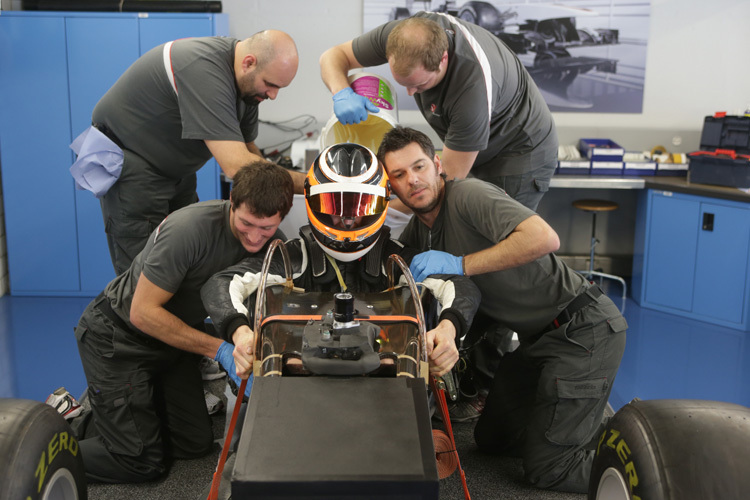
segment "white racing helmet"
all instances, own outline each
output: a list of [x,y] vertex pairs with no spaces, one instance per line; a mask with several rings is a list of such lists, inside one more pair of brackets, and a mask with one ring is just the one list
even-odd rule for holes
[[378,239],[385,221],[390,195],[390,187],[386,172],[371,149],[352,143],[341,143],[332,145],[321,152],[311,166],[305,181],[305,197],[307,213],[312,232],[317,242],[327,254],[340,261],[353,261],[366,254]]

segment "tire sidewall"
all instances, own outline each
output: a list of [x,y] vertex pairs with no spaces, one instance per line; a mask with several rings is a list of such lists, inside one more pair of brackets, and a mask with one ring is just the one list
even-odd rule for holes
[[[731,403],[714,401],[673,399],[669,400],[636,400],[623,407],[610,421],[597,442],[589,487],[589,499],[596,499],[602,476],[609,468],[618,473],[627,487],[622,489],[631,496],[618,496],[614,498],[661,500],[673,499],[680,500],[691,498],[745,499],[750,488],[750,477],[747,473],[747,465],[750,461],[750,408]],[[612,496],[602,496],[602,500],[610,500]]]
[[625,406],[613,417],[598,439],[595,457],[592,467],[588,499],[595,500],[602,476],[608,468],[612,468],[618,473],[629,491],[630,499],[657,499],[662,498],[660,491],[653,491],[652,485],[658,482],[654,476],[658,469],[654,457],[647,451],[647,445],[649,441],[645,435],[645,430],[640,424],[631,407]]
[[78,441],[64,418],[48,405],[34,401],[14,399],[1,399],[0,404],[0,484],[4,485],[0,497],[9,499],[36,500],[43,498],[54,478],[64,483],[73,483],[80,500],[87,499],[87,491],[84,468]]

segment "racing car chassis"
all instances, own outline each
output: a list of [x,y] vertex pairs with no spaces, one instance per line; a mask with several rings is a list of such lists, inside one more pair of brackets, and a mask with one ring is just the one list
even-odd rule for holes
[[[392,498],[437,499],[439,494],[437,465],[427,397],[428,365],[426,358],[425,333],[436,317],[437,301],[427,289],[418,289],[401,257],[393,255],[388,266],[389,288],[381,293],[345,293],[307,292],[294,287],[286,249],[280,241],[273,242],[266,256],[257,293],[253,320],[256,343],[253,387],[231,477],[232,499],[311,498]],[[266,286],[274,250],[280,249],[284,260],[286,283]],[[407,284],[395,284],[395,267],[399,266]]]

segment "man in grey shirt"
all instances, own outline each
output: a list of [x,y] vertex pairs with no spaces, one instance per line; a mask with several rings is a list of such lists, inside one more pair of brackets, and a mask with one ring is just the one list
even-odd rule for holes
[[205,403],[198,363],[201,355],[216,359],[239,384],[237,373],[252,365],[254,346],[252,334],[239,332],[231,339],[235,346],[191,326],[203,323],[207,315],[200,296],[200,288],[214,274],[250,255],[263,254],[270,239],[281,237],[277,227],[292,206],[293,184],[288,171],[263,159],[237,170],[229,201],[215,200],[191,205],[174,212],[164,219],[149,237],[146,245],[126,271],[115,278],[86,308],[75,331],[78,347],[88,384],[87,391],[92,411],[74,420],[72,424],[78,438],[88,480],[111,482],[139,482],[155,479],[165,472],[169,458],[192,458],[208,453],[213,443],[212,427]]
[[[289,85],[297,72],[298,62],[296,47],[290,35],[269,29],[242,41],[224,37],[209,37],[180,39],[154,48],[133,63],[96,105],[92,117],[93,126],[122,148],[124,159],[120,178],[100,199],[112,262],[117,274],[124,272],[145,244],[148,236],[168,213],[197,201],[195,172],[213,156],[227,177],[232,178],[241,165],[263,159],[255,142],[258,132],[258,104],[266,99],[275,99],[280,89]],[[294,172],[301,193],[303,175]]]
[[552,116],[533,80],[512,51],[499,39],[486,30],[443,13],[421,12],[408,19],[386,23],[352,40],[329,49],[320,57],[321,73],[324,82],[334,95],[334,110],[341,123],[356,123],[367,118],[368,111],[377,112],[378,108],[348,88],[347,74],[350,69],[389,63],[393,78],[413,95],[422,114],[443,142],[442,163],[448,178],[464,178],[469,174],[495,184],[524,205],[534,210],[547,190],[557,162],[558,139]]
[[482,293],[480,312],[494,324],[517,331],[521,346],[501,357],[483,410],[475,428],[475,441],[485,451],[522,457],[526,479],[541,488],[583,493],[587,491],[595,443],[606,421],[603,414],[624,349],[627,323],[615,305],[601,290],[564,264],[553,253],[559,246],[558,236],[544,220],[493,185],[477,179],[445,181],[441,164],[428,137],[416,130],[397,127],[386,134],[377,154],[387,170],[393,191],[415,214],[400,236],[402,243],[427,251],[412,258],[410,268],[417,282],[432,274],[461,274],[471,277]]

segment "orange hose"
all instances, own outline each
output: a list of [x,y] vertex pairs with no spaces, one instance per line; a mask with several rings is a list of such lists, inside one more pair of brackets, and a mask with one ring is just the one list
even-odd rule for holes
[[439,479],[447,478],[454,473],[458,465],[455,454],[455,450],[452,445],[449,437],[444,431],[437,429],[432,430]]
[[218,464],[213,476],[211,487],[208,498],[208,500],[218,500],[219,488],[224,467],[226,461],[228,456],[230,445],[238,415],[239,415],[241,405],[243,401],[245,391],[248,379],[243,379],[238,390],[237,397],[232,416],[227,431],[227,433]]
[[439,388],[436,380],[436,376],[430,376],[430,385],[443,418],[443,422],[447,432],[446,432],[451,444],[451,450],[450,454],[454,456],[456,461],[464,492],[465,500],[469,500],[471,499],[466,480],[465,474],[461,466],[454,437],[444,389]]

